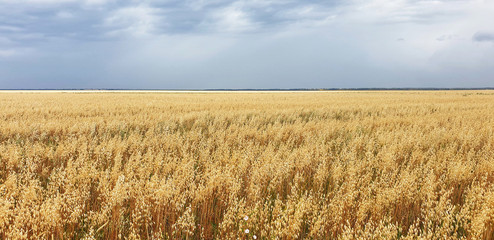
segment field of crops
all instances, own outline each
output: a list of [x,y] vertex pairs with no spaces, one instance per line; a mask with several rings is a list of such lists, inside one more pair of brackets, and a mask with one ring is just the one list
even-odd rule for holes
[[325,92],[304,92],[119,93],[72,92],[68,93],[18,92],[0,92],[0,239],[320,239],[494,239],[494,91],[463,91]]

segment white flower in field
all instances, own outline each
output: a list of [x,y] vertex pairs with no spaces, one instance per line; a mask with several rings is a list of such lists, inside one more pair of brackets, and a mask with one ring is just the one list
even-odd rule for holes
[[257,239],[257,236],[255,235],[253,235],[253,239]]
[[250,218],[247,216],[245,216],[244,219],[246,221]]
[[120,175],[118,178],[117,182],[124,182],[125,180],[125,176],[124,175]]
[[249,229],[246,229],[245,232],[247,234],[250,232]]

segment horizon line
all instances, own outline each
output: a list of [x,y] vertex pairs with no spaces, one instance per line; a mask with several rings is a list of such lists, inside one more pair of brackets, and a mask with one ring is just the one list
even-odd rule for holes
[[494,90],[494,87],[451,88],[433,87],[426,87],[420,88],[412,87],[390,88],[371,88],[366,88],[210,88],[198,89],[192,88],[188,89],[172,89],[150,88],[37,88],[20,88],[4,89],[0,89],[0,91],[178,91],[176,92],[185,91],[183,92],[190,91],[236,91],[410,91],[419,90],[426,91],[469,90]]

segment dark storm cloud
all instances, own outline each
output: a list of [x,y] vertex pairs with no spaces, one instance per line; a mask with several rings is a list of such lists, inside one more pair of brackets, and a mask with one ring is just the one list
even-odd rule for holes
[[[143,24],[153,25],[148,30],[150,34],[180,34],[222,32],[221,26],[216,26],[221,17],[242,18],[249,21],[244,24],[255,24],[256,28],[251,30],[258,31],[305,20],[325,19],[330,14],[331,8],[339,3],[335,1],[228,1],[224,0],[212,1],[149,1],[137,3],[136,1],[100,1],[96,4],[89,1],[52,1],[48,0],[17,2],[0,0],[0,33],[13,41],[26,41],[53,38],[63,38],[83,40],[101,40],[108,37],[107,33],[134,27],[141,21],[147,21],[143,17],[151,21]],[[296,14],[299,10],[304,8],[308,10],[304,15]],[[16,29],[20,31],[10,31],[6,28]],[[227,21],[236,19],[223,19]]]

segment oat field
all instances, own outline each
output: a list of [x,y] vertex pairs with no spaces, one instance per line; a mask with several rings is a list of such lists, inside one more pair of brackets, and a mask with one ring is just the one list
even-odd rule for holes
[[494,91],[453,91],[321,92],[212,92],[206,93],[146,92],[0,92],[0,239],[494,239]]

